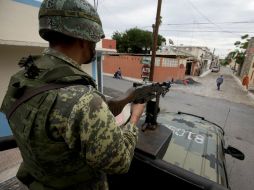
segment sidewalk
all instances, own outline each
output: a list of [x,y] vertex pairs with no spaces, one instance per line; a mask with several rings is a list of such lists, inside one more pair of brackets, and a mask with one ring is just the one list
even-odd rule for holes
[[243,86],[241,81],[240,78],[233,74],[232,75],[236,81],[242,89],[244,91],[248,92],[248,96],[254,100],[254,90],[248,90]]
[[[232,102],[241,103],[252,106],[254,106],[254,94],[246,90],[242,85],[240,79],[235,76],[228,68],[224,68],[222,67],[219,73],[214,73],[209,70],[204,73],[200,76],[191,76],[187,77],[187,76],[184,78],[192,78],[192,79],[200,84],[189,85],[177,84],[173,84],[170,90],[179,90],[187,93],[191,93],[197,95],[209,97],[213,98],[224,99]],[[216,82],[216,78],[220,75],[224,75],[224,82],[221,88],[221,91],[217,91]],[[123,77],[123,79],[128,81],[135,82],[142,82],[142,80],[133,78]],[[107,76],[111,76],[113,75],[103,73]]]
[[[200,84],[192,85],[180,85],[176,84],[172,86],[171,90],[178,90],[182,91],[186,93],[191,93],[196,95],[214,98],[223,99],[227,100],[232,102],[245,104],[247,105],[254,106],[254,95],[250,92],[243,88],[241,82],[237,77],[233,75],[231,71],[226,68],[222,68],[220,72],[218,73],[207,73],[205,76],[201,77],[194,77],[190,76],[190,78],[192,78],[197,82],[201,83]],[[224,77],[224,81],[219,92],[217,89],[216,84],[216,80],[219,75],[223,75]]]
[[8,180],[15,176],[16,176],[17,171],[22,161],[22,158],[20,152],[18,148],[14,148],[16,149],[12,149],[0,152],[0,184],[3,182]]

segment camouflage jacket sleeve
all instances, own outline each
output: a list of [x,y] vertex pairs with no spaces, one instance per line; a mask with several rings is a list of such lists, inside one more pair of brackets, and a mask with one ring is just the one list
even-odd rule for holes
[[70,148],[75,148],[76,141],[80,139],[81,149],[81,155],[85,158],[88,165],[93,168],[101,170],[107,173],[125,173],[128,171],[134,152],[137,141],[137,127],[130,123],[121,128],[117,126],[116,121],[113,115],[110,111],[107,105],[97,91],[91,90],[84,94],[74,106],[68,120],[68,127],[65,133],[65,139]]

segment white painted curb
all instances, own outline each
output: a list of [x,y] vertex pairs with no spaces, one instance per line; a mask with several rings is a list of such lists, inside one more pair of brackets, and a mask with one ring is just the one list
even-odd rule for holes
[[211,70],[209,70],[205,72],[200,75],[199,77],[203,77],[209,74],[210,72],[211,74]]

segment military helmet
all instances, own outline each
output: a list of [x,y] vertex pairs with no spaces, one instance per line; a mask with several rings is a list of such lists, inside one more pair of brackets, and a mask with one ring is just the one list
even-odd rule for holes
[[43,39],[48,40],[48,35],[49,37],[51,31],[57,32],[76,38],[82,39],[96,43],[100,41],[101,38],[104,38],[104,33],[102,28],[102,24],[98,14],[91,4],[90,4],[85,0],[44,0],[41,5],[39,12],[39,34]]

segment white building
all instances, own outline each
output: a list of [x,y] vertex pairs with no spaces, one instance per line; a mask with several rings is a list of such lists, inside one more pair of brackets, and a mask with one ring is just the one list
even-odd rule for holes
[[207,47],[193,46],[186,46],[180,45],[182,46],[176,46],[172,45],[170,46],[162,46],[160,50],[156,52],[158,53],[156,54],[167,54],[181,56],[187,56],[188,58],[185,66],[186,68],[186,75],[195,75],[197,74],[195,70],[200,70],[199,73],[200,74],[204,73],[205,72],[211,68],[212,61],[213,57],[213,55]]
[[[1,104],[9,82],[10,76],[17,72],[20,68],[19,69],[18,63],[21,58],[25,56],[32,55],[37,55],[41,54],[44,49],[48,46],[48,43],[41,38],[38,33],[39,24],[38,21],[38,14],[41,1],[37,0],[1,0],[0,3],[0,62],[1,69],[0,72],[0,84],[1,88],[0,95],[0,104]],[[82,68],[86,70],[97,82],[100,91],[102,89],[102,79],[101,58],[102,52],[107,51],[116,52],[116,50],[111,48],[105,50],[102,46],[103,43],[98,43],[96,47],[97,51],[97,57],[98,63],[96,60],[94,63],[82,66]]]

